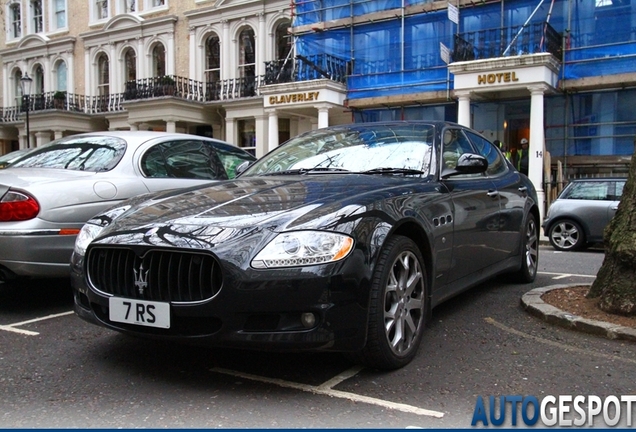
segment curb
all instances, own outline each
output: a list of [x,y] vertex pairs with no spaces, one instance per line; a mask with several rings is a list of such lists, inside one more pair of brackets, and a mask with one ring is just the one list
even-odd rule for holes
[[591,284],[578,284],[574,285],[554,285],[546,287],[533,289],[522,296],[521,301],[522,307],[530,314],[552,324],[569,329],[583,332],[605,337],[609,339],[627,340],[636,342],[636,328],[632,328],[596,320],[587,319],[561,310],[543,301],[540,297],[545,293],[555,289],[569,288],[576,286],[591,286]]

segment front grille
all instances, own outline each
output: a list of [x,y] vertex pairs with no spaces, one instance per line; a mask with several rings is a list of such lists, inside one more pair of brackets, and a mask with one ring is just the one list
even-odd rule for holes
[[184,251],[144,250],[141,254],[127,248],[97,246],[89,250],[86,260],[86,272],[91,285],[99,291],[116,296],[144,300],[170,302],[195,302],[208,299],[217,294],[221,287],[223,278],[220,265],[215,258],[207,254]]

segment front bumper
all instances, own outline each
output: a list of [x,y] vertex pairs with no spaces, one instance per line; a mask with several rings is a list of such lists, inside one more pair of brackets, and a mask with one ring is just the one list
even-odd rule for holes
[[[74,265],[70,280],[74,289],[75,313],[84,320],[124,333],[151,338],[197,342],[215,346],[269,350],[313,350],[352,351],[362,349],[366,340],[369,277],[354,255],[342,263],[325,265],[302,269],[286,269],[259,271],[249,269],[239,276],[226,277],[222,288],[212,299],[191,304],[170,303],[171,327],[164,329],[114,322],[109,319],[109,296],[96,291],[88,286],[81,270],[81,265]],[[317,322],[310,329],[303,326],[300,318],[303,313],[313,313]]]

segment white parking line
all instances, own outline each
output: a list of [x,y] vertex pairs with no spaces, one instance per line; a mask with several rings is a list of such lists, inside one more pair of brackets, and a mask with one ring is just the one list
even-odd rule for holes
[[360,402],[379,406],[412,414],[442,418],[445,413],[425,409],[409,405],[392,402],[347,392],[340,391],[331,389],[333,386],[357,374],[363,368],[359,367],[354,367],[318,386],[314,386],[277,379],[264,377],[221,368],[212,368],[211,371],[219,373],[251,380],[270,384],[274,384],[286,388],[290,388],[307,392],[345,399],[355,402]]
[[43,317],[20,322],[7,325],[0,325],[0,330],[8,331],[31,336],[39,335],[40,333],[21,329],[15,327],[17,327],[36,322],[57,318],[63,316],[69,315],[75,313],[72,311],[54,314]]
[[577,277],[592,278],[596,278],[596,275],[592,275],[572,274],[568,274],[552,272],[536,272],[539,274],[550,275],[554,275],[553,279],[557,280],[569,277]]

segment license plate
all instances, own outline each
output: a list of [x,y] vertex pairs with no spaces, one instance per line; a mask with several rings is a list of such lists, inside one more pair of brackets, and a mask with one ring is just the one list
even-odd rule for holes
[[151,327],[166,328],[170,328],[170,304],[165,302],[158,302],[138,300],[114,297],[109,297],[109,317],[111,321]]

